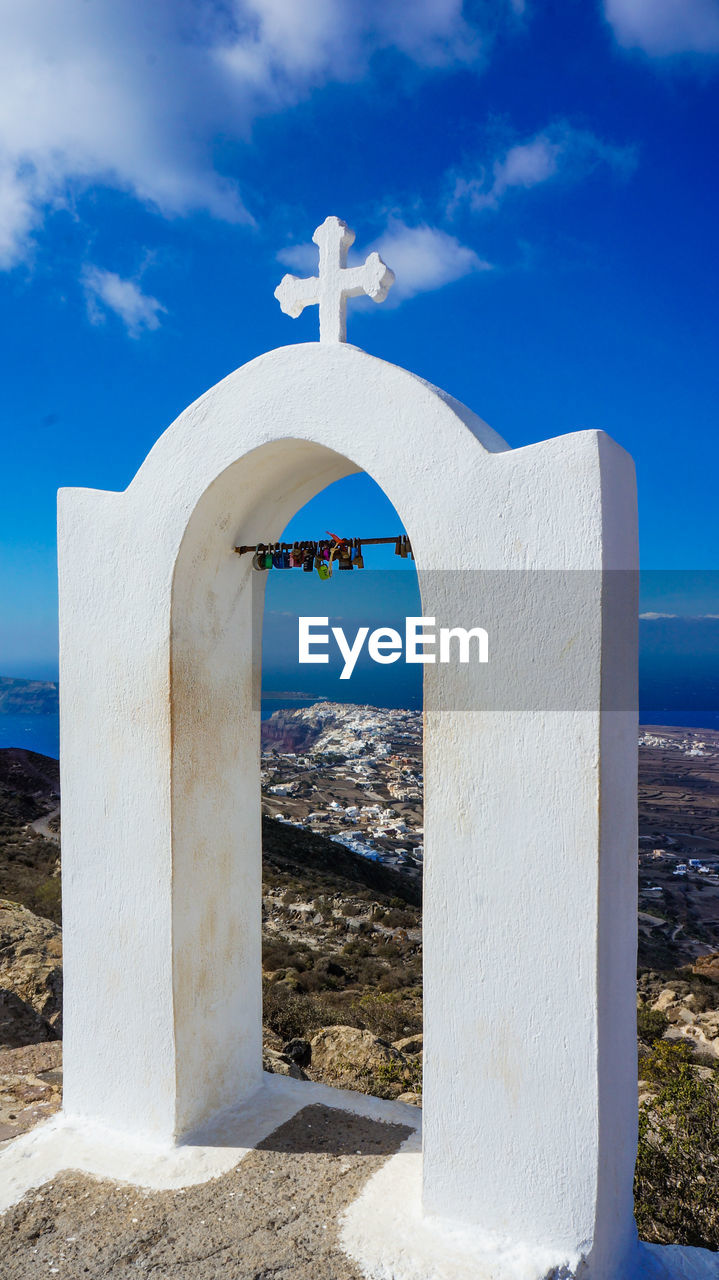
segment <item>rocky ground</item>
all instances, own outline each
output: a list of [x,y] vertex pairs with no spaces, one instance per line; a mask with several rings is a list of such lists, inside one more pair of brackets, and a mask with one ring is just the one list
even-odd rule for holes
[[672,973],[648,971],[639,974],[637,1003],[639,1034],[649,1040],[661,1038],[669,1042],[684,1045],[698,1064],[712,1068],[719,1064],[719,953],[699,960],[692,966],[676,970]]
[[365,1030],[350,1026],[337,1025],[323,1028],[309,1039],[297,1037],[285,1043],[268,1028],[264,1027],[263,1066],[266,1071],[327,1084],[338,1088],[351,1090],[421,1106],[422,1058],[422,1033],[404,1037],[392,1043]]
[[0,898],[0,1144],[5,1142],[52,1114],[61,1104],[62,958],[61,931],[58,925],[41,918],[17,903]]
[[61,930],[57,924],[36,915],[21,905],[6,899],[0,899],[0,1044],[4,1048],[13,1048],[59,1038],[62,1033],[62,953]]
[[[719,743],[676,730],[643,747],[645,837],[640,855],[640,966],[637,985],[639,1082],[641,1114],[636,1206],[643,1239],[719,1247],[719,901],[711,872],[673,873],[701,848],[704,861],[713,857]],[[265,817],[263,821],[263,993],[265,1070],[421,1104],[422,1018],[420,882],[392,866],[368,859],[318,833]],[[262,1150],[204,1191],[216,1195],[216,1222],[202,1191],[148,1196],[66,1175],[24,1202],[4,1223],[11,1268],[2,1275],[75,1274],[82,1255],[82,1275],[130,1275],[145,1266],[161,1277],[182,1273],[195,1280],[216,1275],[230,1259],[236,1275],[267,1278],[290,1274],[284,1252],[276,1252],[258,1218],[226,1214],[223,1202],[246,1194],[227,1182],[252,1176],[310,1216],[293,1275],[353,1277],[347,1263],[335,1270],[331,1231],[317,1244],[319,1201],[293,1182],[309,1172],[287,1145],[269,1166]],[[0,913],[0,1144],[57,1110],[61,1094],[61,936],[59,923],[59,842],[56,762],[22,751],[0,752]],[[299,1152],[321,1188],[339,1175],[324,1149]],[[377,1154],[358,1161],[351,1161],[344,1189],[358,1188]],[[269,1198],[261,1203],[289,1247],[300,1227],[288,1217],[271,1218]],[[113,1232],[86,1232],[84,1215],[113,1223]],[[660,757],[674,795],[673,807],[661,797]],[[273,1265],[264,1271],[252,1270],[256,1247]],[[341,1113],[328,1113],[323,1124],[331,1128]]]
[[52,1115],[60,1108],[62,1097],[62,1046],[59,1040],[0,1050],[0,1146]]

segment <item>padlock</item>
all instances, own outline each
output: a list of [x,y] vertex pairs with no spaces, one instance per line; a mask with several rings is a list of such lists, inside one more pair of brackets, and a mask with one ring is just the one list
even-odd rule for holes
[[330,564],[319,558],[316,566],[318,575],[321,580],[327,580],[332,576],[332,572]]

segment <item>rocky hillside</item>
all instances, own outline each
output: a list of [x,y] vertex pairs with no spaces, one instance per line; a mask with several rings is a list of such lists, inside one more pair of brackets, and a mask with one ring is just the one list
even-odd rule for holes
[[35,820],[45,815],[59,805],[59,761],[22,748],[8,748],[0,750],[0,829]]
[[59,768],[57,760],[19,748],[0,749],[0,896],[22,903],[33,911],[56,922],[60,920],[60,871],[58,837],[59,816]]
[[419,909],[421,901],[421,884],[390,867],[368,859],[337,843],[315,833],[282,823],[263,815],[262,830],[263,858],[263,877],[265,884],[280,883],[286,879],[303,888],[312,896],[362,891],[384,899],[398,899],[403,903]]
[[[334,1079],[340,1057],[344,1063],[342,1079],[360,1089],[392,1097],[413,1089],[419,1082],[419,1060],[391,1043],[421,1032],[421,952],[420,889],[417,882],[317,834],[265,817],[263,821],[263,963],[267,1069],[303,1074],[316,1079]],[[0,917],[0,1076],[5,1056],[55,1039],[61,1032],[61,967],[59,917],[60,878],[57,762],[26,750],[0,750]],[[323,1050],[314,1064],[311,1040],[330,1027],[335,1057]],[[297,1040],[304,1042],[288,1056],[284,1048]],[[14,1060],[6,1068],[15,1079]]]

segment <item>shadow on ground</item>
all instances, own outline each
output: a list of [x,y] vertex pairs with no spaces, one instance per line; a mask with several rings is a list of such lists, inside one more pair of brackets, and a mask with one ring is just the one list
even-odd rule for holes
[[270,1275],[274,1280],[359,1280],[359,1272],[338,1248],[338,1218],[371,1176],[413,1131],[408,1126],[390,1125],[319,1105],[306,1107],[272,1133],[230,1172],[201,1185],[173,1191],[154,1192],[67,1172],[31,1192],[0,1219],[0,1246],[4,1280],[34,1280],[39,1275],[82,1276],[84,1280],[135,1280],[146,1273],[156,1280],[218,1280],[229,1275],[235,1280],[253,1280]]

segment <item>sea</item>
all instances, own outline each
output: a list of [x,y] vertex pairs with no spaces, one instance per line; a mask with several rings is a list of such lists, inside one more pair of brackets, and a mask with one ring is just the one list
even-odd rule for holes
[[59,758],[59,718],[56,714],[0,714],[0,748],[15,747],[24,748],[50,757]]
[[[50,714],[0,714],[0,748],[17,747],[24,748],[50,757],[59,758],[60,741],[59,718],[57,713]],[[317,699],[293,698],[289,700],[274,699],[262,700],[261,719],[268,719],[275,710],[313,705]]]
[[[59,722],[57,714],[26,714],[22,715],[0,714],[0,748],[21,747],[50,757],[59,758]],[[719,731],[719,712],[713,710],[704,712],[693,709],[683,711],[665,707],[640,707],[640,723],[644,725],[692,728]],[[274,698],[262,701],[262,720],[267,719],[275,710],[292,709],[313,705],[319,699],[305,699],[295,698],[288,700]]]

